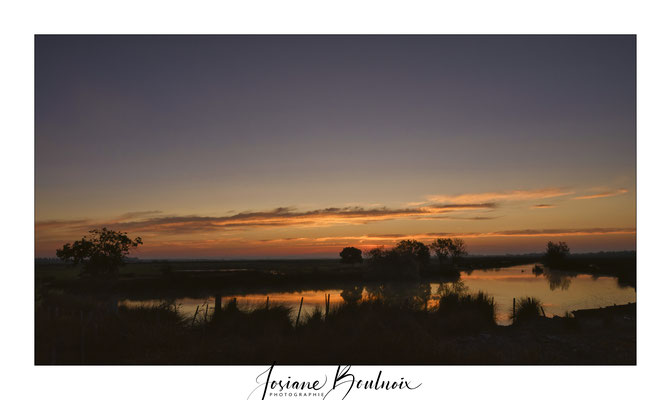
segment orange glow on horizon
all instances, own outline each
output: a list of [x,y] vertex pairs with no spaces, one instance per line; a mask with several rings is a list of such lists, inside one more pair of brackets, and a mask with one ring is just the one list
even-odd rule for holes
[[[135,252],[136,256],[146,258],[205,258],[268,257],[336,257],[343,247],[354,246],[366,250],[380,246],[393,246],[400,240],[418,240],[427,244],[437,238],[456,237],[466,240],[469,254],[513,254],[542,252],[548,240],[567,240],[572,250],[579,252],[609,250],[634,250],[636,245],[635,212],[635,198],[627,189],[609,190],[568,198],[575,191],[564,189],[547,189],[477,193],[453,196],[426,196],[433,202],[397,207],[376,205],[369,207],[350,206],[304,209],[281,207],[259,211],[230,212],[224,215],[172,214],[159,211],[127,212],[116,217],[94,219],[84,218],[36,220],[36,257],[54,257],[57,248],[82,236],[90,229],[103,226],[144,238],[145,244]],[[577,221],[582,227],[565,226],[566,221]],[[539,203],[540,199],[552,198],[552,204]]]

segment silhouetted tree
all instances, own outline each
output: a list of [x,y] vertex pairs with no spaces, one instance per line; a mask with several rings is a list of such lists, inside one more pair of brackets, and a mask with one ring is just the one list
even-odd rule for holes
[[363,262],[362,253],[360,249],[353,247],[346,247],[340,252],[341,262],[343,263],[352,264],[359,263]]
[[570,249],[566,243],[561,241],[555,244],[551,241],[547,242],[547,247],[545,255],[545,259],[548,264],[561,264],[567,258],[570,253]]
[[437,257],[440,265],[443,265],[448,259],[450,254],[449,249],[451,245],[451,239],[438,238],[433,241],[429,246],[431,250],[433,250]]
[[451,257],[452,263],[456,263],[460,258],[467,255],[466,246],[464,241],[460,239],[454,239],[446,238],[448,239],[439,238],[430,244],[430,248],[434,251],[441,265]]
[[365,273],[371,278],[413,279],[419,278],[419,263],[411,254],[402,252],[395,248],[390,250],[387,250],[381,247],[371,249],[366,252],[366,258],[367,266]]
[[402,257],[409,258],[417,262],[421,265],[427,265],[430,259],[430,251],[428,247],[424,244],[418,241],[414,240],[403,240],[398,242],[394,248],[394,251],[398,253]]
[[130,239],[124,231],[124,233],[111,230],[103,227],[101,230],[95,229],[88,232],[92,235],[82,237],[82,239],[71,243],[65,244],[62,248],[57,250],[56,255],[62,260],[66,262],[71,262],[75,265],[82,265],[83,269],[82,273],[91,275],[108,274],[115,274],[118,270],[119,266],[123,265],[126,256],[132,248],[142,244],[142,239],[138,237],[134,239]]
[[452,262],[456,264],[461,258],[468,255],[465,242],[462,239],[456,238],[452,240],[452,244],[450,248],[450,255],[452,259]]

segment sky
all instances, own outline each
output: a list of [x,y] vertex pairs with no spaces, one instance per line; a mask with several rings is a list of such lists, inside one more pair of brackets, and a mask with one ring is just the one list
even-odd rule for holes
[[504,254],[542,252],[547,241],[565,240],[574,252],[636,249],[636,42],[634,36],[35,36],[35,42],[36,257],[54,257],[57,248],[103,226],[143,237],[144,245],[131,255],[143,258],[230,258],[336,257],[343,247],[393,246],[400,239],[416,239],[427,243],[439,237],[463,237],[471,254]]

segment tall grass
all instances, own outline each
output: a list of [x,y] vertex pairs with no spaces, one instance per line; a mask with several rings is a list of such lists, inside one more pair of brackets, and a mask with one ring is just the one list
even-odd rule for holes
[[[174,302],[142,307],[120,306],[117,311],[103,310],[90,303],[67,296],[46,296],[36,308],[36,364],[263,364],[277,360],[284,363],[327,364],[346,363],[350,364],[477,363],[495,363],[503,350],[510,357],[515,357],[515,351],[502,349],[475,335],[483,331],[494,335],[509,328],[496,326],[496,305],[492,297],[482,292],[469,293],[461,283],[442,286],[435,306],[427,308],[420,302],[401,303],[373,297],[332,307],[326,319],[322,307],[312,310],[295,326],[295,310],[279,304],[246,306],[231,300],[215,313],[210,307],[206,315],[202,308],[193,315],[184,318]],[[539,300],[531,298],[518,300],[515,323],[535,318],[541,313]],[[458,335],[476,336],[466,343]],[[57,304],[59,308],[58,316],[52,310]],[[503,360],[513,362],[513,358]]]
[[496,306],[494,298],[481,291],[475,294],[467,293],[463,287],[453,288],[442,291],[439,299],[437,313],[440,317],[447,321],[447,327],[449,331],[456,332],[469,332],[481,330],[496,325]]
[[511,311],[511,317],[513,321],[513,324],[517,324],[535,320],[541,317],[542,309],[542,304],[540,300],[536,298],[532,297],[525,297],[527,298],[516,299],[516,306],[514,311]]

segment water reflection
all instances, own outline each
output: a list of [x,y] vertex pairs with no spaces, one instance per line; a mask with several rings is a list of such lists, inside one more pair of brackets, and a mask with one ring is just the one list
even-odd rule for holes
[[577,276],[579,274],[565,271],[553,270],[546,267],[544,269],[543,275],[548,282],[550,290],[554,290],[558,289],[563,290],[568,290],[571,284],[571,279]]
[[340,294],[345,304],[355,304],[362,300],[363,294],[363,286],[354,286],[354,285],[350,287],[344,288]]
[[373,285],[369,285],[365,287],[366,295],[366,300],[376,301],[391,305],[408,307],[413,308],[422,308],[426,309],[431,298],[431,284],[427,282],[423,283],[417,282],[386,282]]
[[329,289],[285,291],[279,292],[255,292],[228,294],[224,293],[196,298],[182,298],[143,300],[124,299],[118,303],[129,306],[147,304],[159,304],[167,300],[179,305],[185,316],[192,317],[198,307],[213,310],[216,303],[225,304],[235,297],[240,308],[265,306],[267,300],[274,304],[282,304],[297,310],[300,299],[304,298],[303,315],[311,314],[316,308],[324,309],[326,296],[330,295],[331,307],[356,303],[365,300],[379,301],[392,304],[429,310],[438,305],[438,300],[443,293],[468,291],[474,293],[482,291],[495,298],[497,309],[497,323],[502,324],[510,323],[508,310],[512,309],[512,298],[535,297],[541,300],[547,316],[562,315],[568,311],[628,303],[636,301],[636,294],[634,288],[621,286],[616,278],[608,277],[595,277],[591,275],[552,270],[541,266],[522,265],[514,267],[485,270],[475,270],[462,274],[457,281],[390,282],[333,287]]

